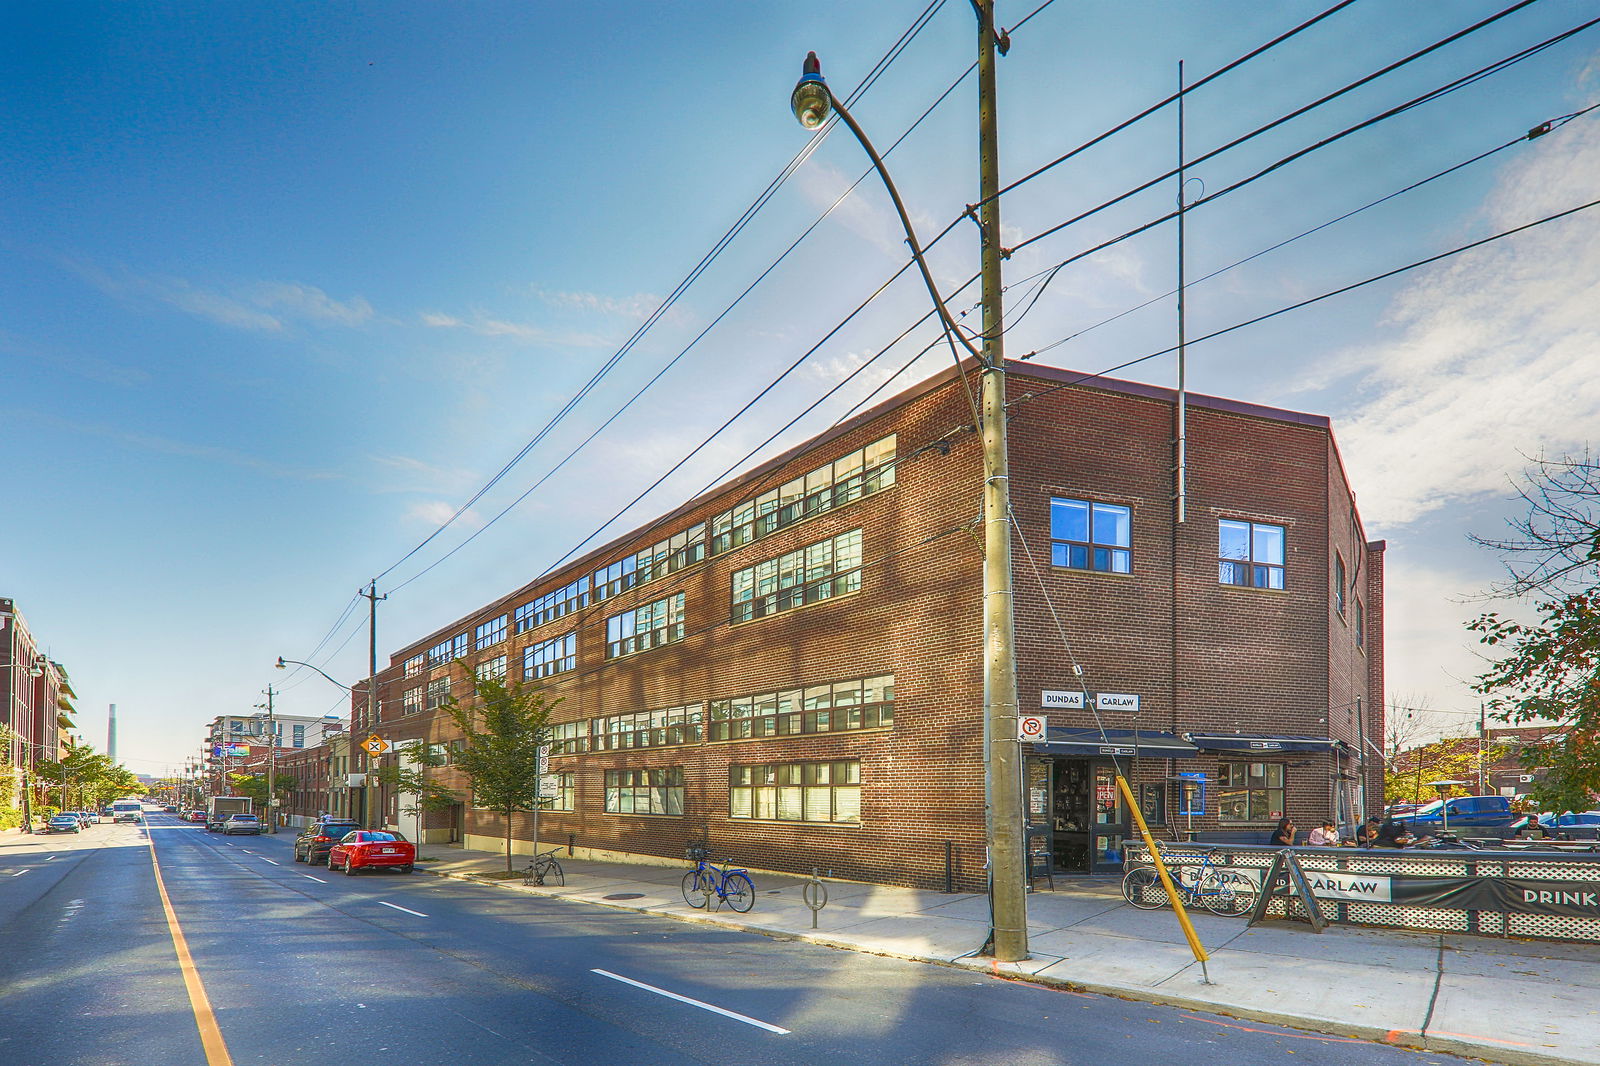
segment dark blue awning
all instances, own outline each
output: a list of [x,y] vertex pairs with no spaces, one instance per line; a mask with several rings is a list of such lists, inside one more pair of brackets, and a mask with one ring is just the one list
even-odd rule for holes
[[1338,747],[1340,742],[1326,738],[1284,735],[1232,734],[1188,733],[1187,738],[1200,749],[1234,752],[1265,753],[1284,751],[1308,752],[1313,751],[1328,751]]
[[1196,746],[1173,733],[1149,730],[1101,730],[1090,728],[1050,727],[1045,742],[1035,742],[1031,748],[1038,754],[1161,757],[1193,758],[1199,753]]

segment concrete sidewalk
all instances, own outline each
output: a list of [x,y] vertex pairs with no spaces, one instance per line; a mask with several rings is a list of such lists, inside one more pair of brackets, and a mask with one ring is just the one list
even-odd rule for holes
[[[1171,910],[1139,911],[1122,901],[1119,879],[1056,879],[1057,888],[1028,895],[1030,959],[1014,965],[970,957],[988,933],[985,897],[835,881],[826,882],[828,903],[815,917],[802,898],[804,878],[753,872],[758,897],[750,913],[690,908],[680,893],[687,867],[604,863],[559,856],[566,885],[541,887],[491,879],[505,870],[504,854],[428,844],[422,847],[418,872],[491,882],[512,891],[549,896],[919,961],[957,965],[1064,987],[1510,1063],[1600,1065],[1600,945],[1537,942],[1334,926],[1317,935],[1304,923],[1270,922],[1248,929],[1244,919],[1194,914],[1194,923],[1210,957],[1206,984]],[[513,856],[519,870],[528,857]]]

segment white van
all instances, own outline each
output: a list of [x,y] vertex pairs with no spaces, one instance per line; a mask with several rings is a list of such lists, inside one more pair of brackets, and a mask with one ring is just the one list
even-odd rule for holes
[[113,822],[139,822],[143,816],[143,803],[136,799],[124,799],[115,801],[112,805]]

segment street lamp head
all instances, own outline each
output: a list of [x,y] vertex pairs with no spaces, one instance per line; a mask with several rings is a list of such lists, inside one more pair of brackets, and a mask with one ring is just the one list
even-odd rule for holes
[[286,664],[284,658],[281,656],[279,656],[276,663],[276,668],[281,669],[286,669]]
[[828,118],[832,108],[832,96],[820,72],[820,63],[815,52],[809,52],[803,66],[803,73],[791,96],[791,107],[797,119],[804,128],[811,130],[819,128]]

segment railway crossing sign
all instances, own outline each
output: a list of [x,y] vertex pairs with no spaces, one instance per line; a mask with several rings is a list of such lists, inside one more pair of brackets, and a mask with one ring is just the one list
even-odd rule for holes
[[362,748],[372,755],[381,755],[389,749],[390,745],[382,738],[376,734],[370,734],[361,745]]

